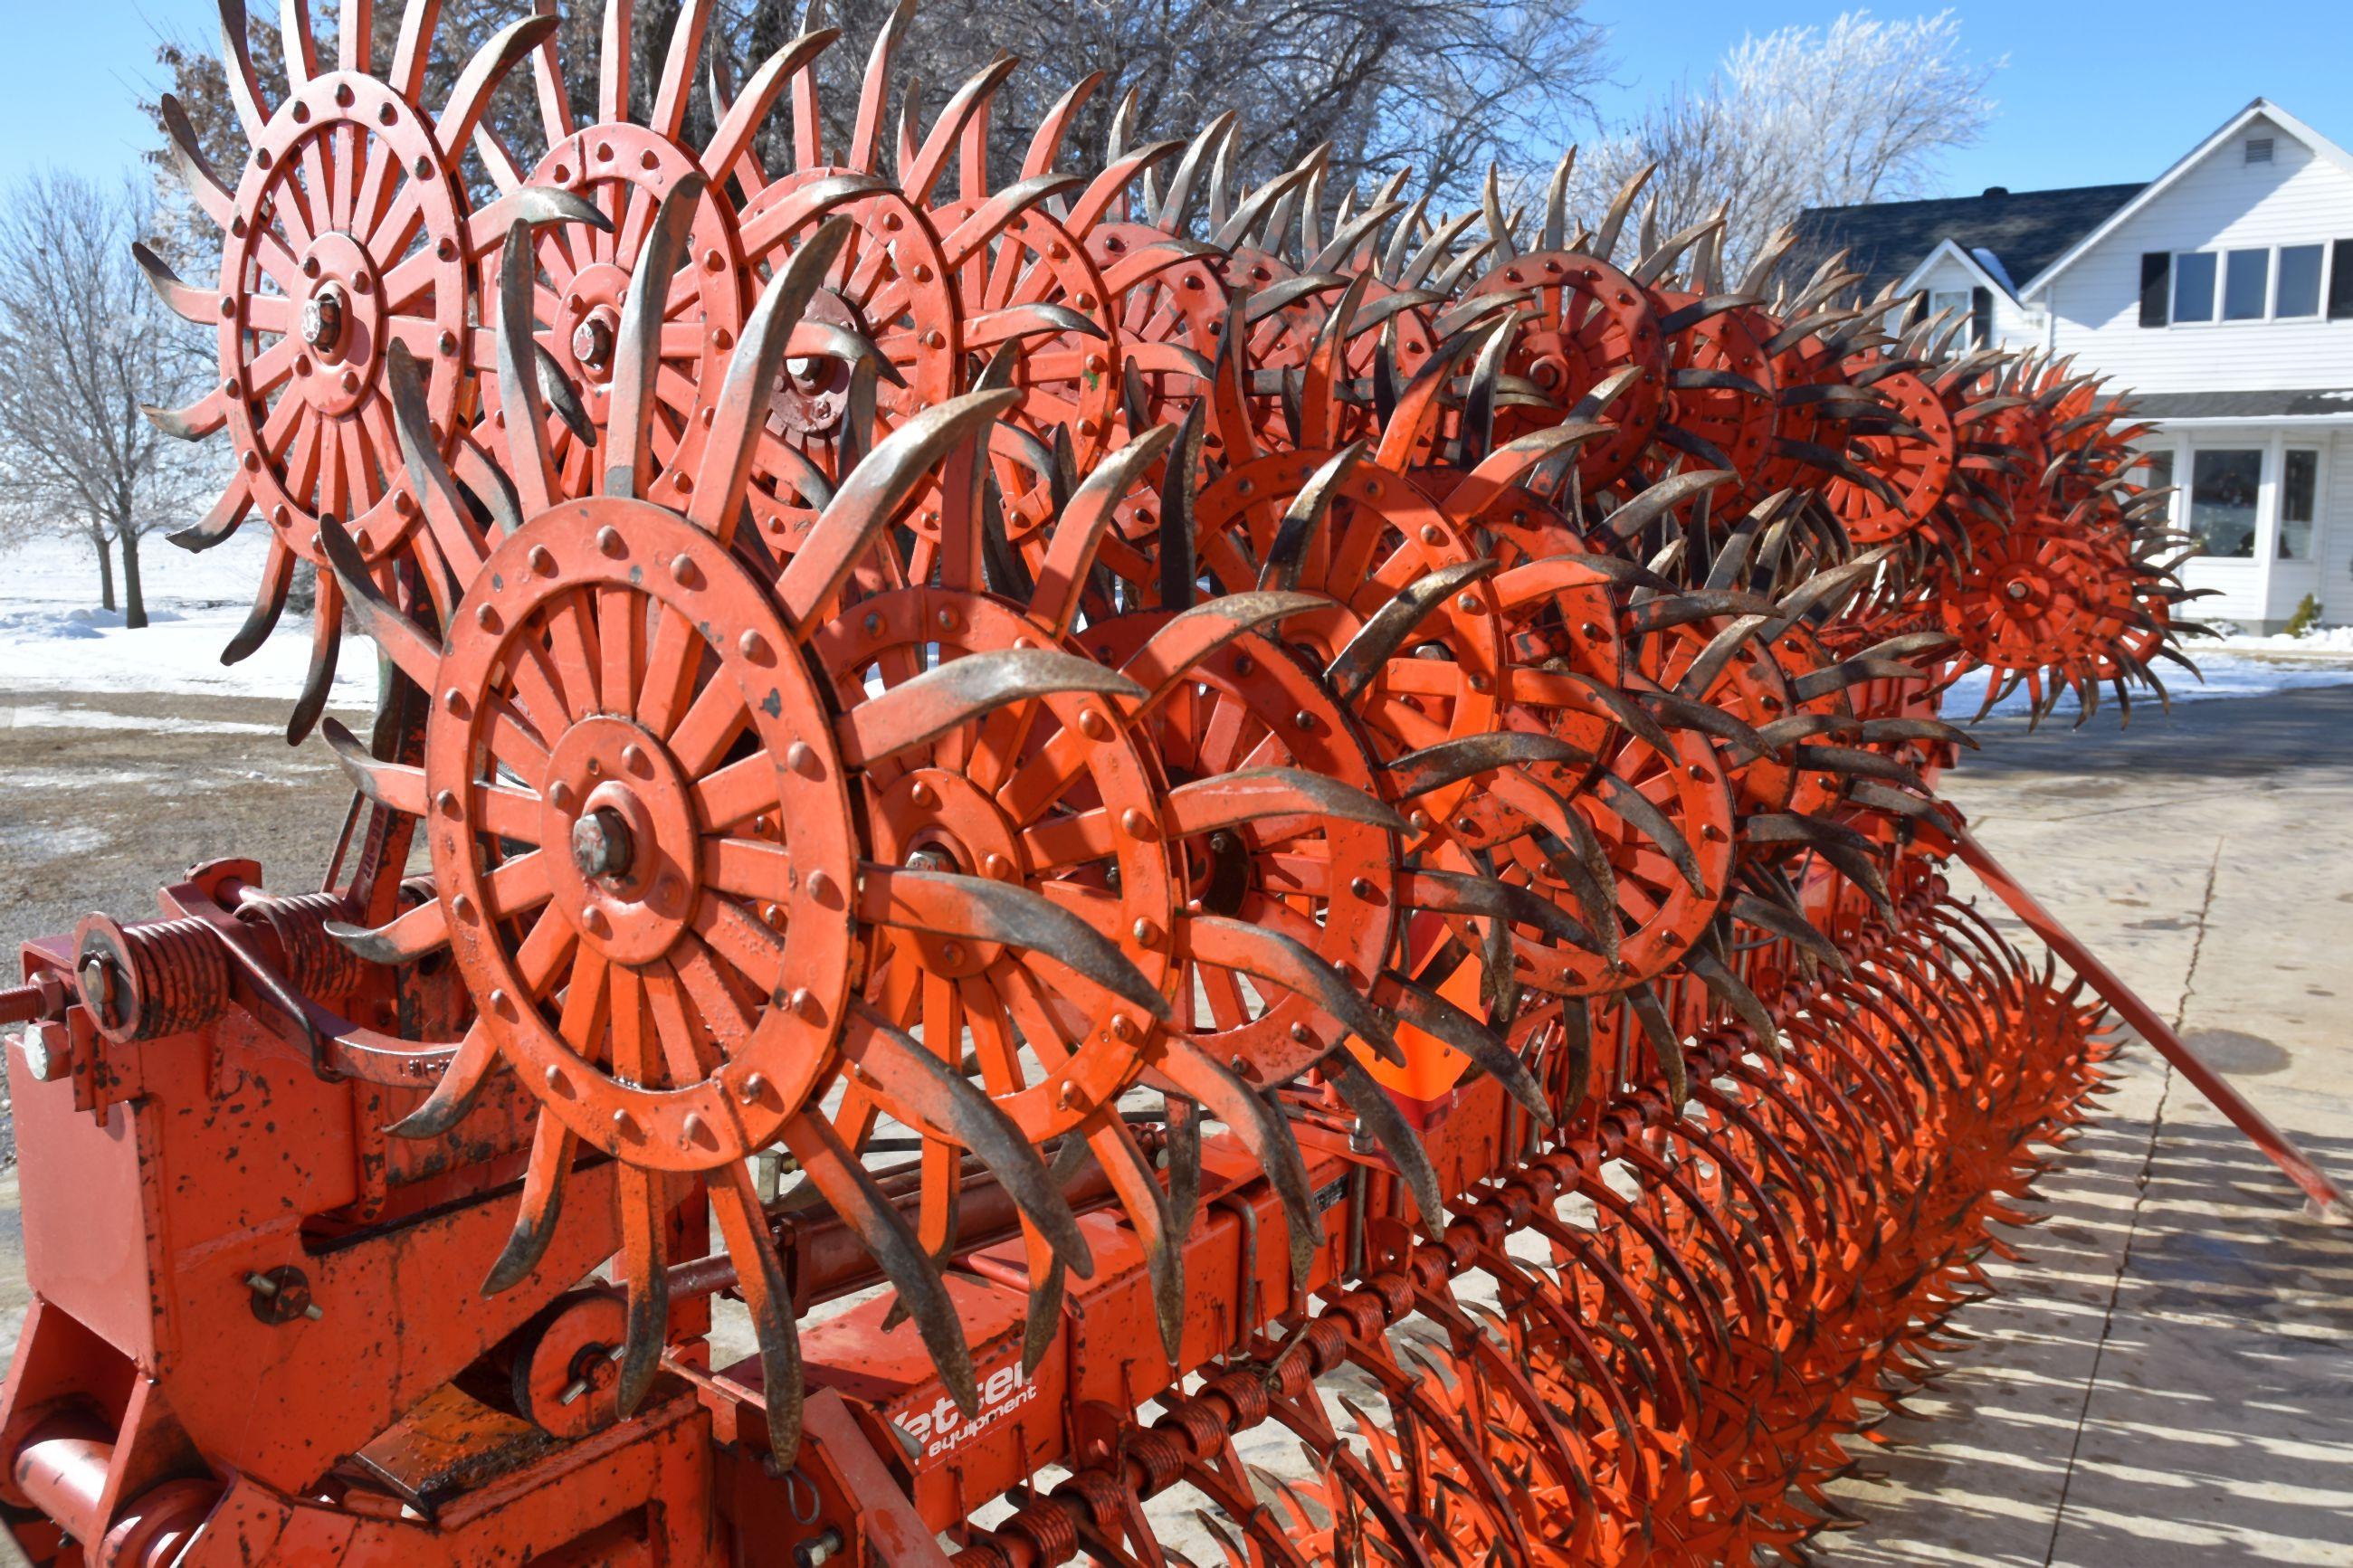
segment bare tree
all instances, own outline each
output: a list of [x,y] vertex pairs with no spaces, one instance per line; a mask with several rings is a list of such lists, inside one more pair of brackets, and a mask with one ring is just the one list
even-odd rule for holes
[[1844,13],[1826,29],[1793,26],[1742,40],[1704,84],[1672,89],[1618,133],[1582,150],[1575,183],[1583,210],[1597,214],[1621,183],[1646,165],[1657,165],[1643,200],[1656,202],[1659,231],[1670,234],[1710,216],[1720,204],[1729,203],[1722,255],[1736,278],[1777,231],[1806,208],[1933,195],[1944,154],[1978,141],[1996,107],[1985,92],[2003,61],[1973,62],[1963,48],[1959,20],[1949,11],[1915,19],[1881,21],[1860,10]]
[[[923,0],[903,28],[895,57],[893,121],[912,88],[920,125],[968,78],[1008,53],[1022,63],[994,96],[991,144],[998,180],[1009,176],[1037,123],[1071,86],[1097,72],[1103,78],[1071,132],[1078,156],[1099,159],[1113,113],[1133,89],[1138,137],[1187,136],[1229,108],[1241,115],[1237,178],[1260,181],[1327,143],[1329,199],[1401,166],[1460,201],[1492,160],[1513,165],[1525,147],[1559,145],[1590,113],[1588,90],[1602,74],[1602,31],[1582,16],[1583,0],[1525,6],[1508,0]],[[714,0],[704,52],[734,82],[807,27],[838,26],[844,35],[818,65],[825,147],[833,158],[848,147],[869,51],[897,7],[896,0]],[[248,154],[213,43],[164,42],[157,64],[216,168],[237,169]],[[424,97],[438,105],[472,54],[520,12],[514,0],[443,0]],[[603,3],[559,0],[557,44],[575,118],[594,121]],[[645,118],[682,0],[636,0],[632,112]],[[529,71],[513,72],[494,97],[485,122],[518,153],[535,153],[543,141]],[[267,102],[284,95],[283,47],[275,26],[258,16],[250,21],[251,55]],[[792,160],[790,113],[781,106],[764,128],[759,147],[773,166]],[[374,59],[390,59],[403,8],[375,6]],[[685,132],[699,146],[712,124],[706,78],[698,77]],[[338,7],[313,6],[322,56],[331,54]],[[469,178],[484,174],[470,156]]]
[[98,552],[106,607],[114,607],[111,544],[121,551],[126,625],[146,625],[140,545],[146,533],[183,522],[182,512],[216,476],[202,473],[193,449],[152,426],[142,412],[143,403],[173,404],[201,371],[184,324],[163,306],[139,271],[132,247],[147,230],[153,202],[139,184],[109,189],[70,174],[50,173],[21,181],[0,208],[0,514],[19,529],[86,537]]
[[[1098,157],[1113,114],[1133,90],[1141,136],[1189,135],[1229,109],[1240,117],[1236,176],[1259,181],[1328,144],[1328,190],[1334,196],[1409,165],[1417,183],[1463,200],[1491,160],[1512,163],[1526,145],[1556,145],[1590,111],[1588,91],[1602,74],[1601,31],[1582,16],[1582,0],[1529,7],[1490,0],[931,0],[916,13],[901,52],[906,75],[921,82],[933,109],[1001,51],[1023,62],[997,95],[997,157],[1017,159],[1032,128],[1071,85],[1098,72],[1103,79],[1073,124],[1072,140],[1087,157]],[[892,11],[890,0],[843,0],[828,13],[847,33],[826,64],[828,132],[844,137],[868,44]]]

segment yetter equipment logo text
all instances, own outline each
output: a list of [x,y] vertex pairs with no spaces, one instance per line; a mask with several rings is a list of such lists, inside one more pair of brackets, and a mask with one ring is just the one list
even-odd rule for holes
[[905,1417],[899,1425],[908,1436],[921,1446],[924,1459],[936,1458],[964,1445],[986,1428],[1035,1398],[1039,1390],[1024,1372],[1018,1358],[996,1371],[981,1383],[978,1413],[967,1421],[951,1399],[943,1395],[932,1406]]

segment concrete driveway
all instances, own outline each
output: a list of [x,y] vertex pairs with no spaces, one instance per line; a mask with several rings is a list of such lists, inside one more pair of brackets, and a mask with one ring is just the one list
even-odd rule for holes
[[[1862,1564],[1989,1563],[2137,1568],[2244,1563],[2353,1564],[2353,1227],[2321,1221],[2253,1147],[2146,1047],[2134,1046],[2106,1116],[2042,1185],[2046,1223],[2012,1237],[2022,1258],[1993,1268],[2006,1295],[1960,1319],[1978,1337],[1939,1386],[1906,1402],[1921,1419],[1893,1421],[1841,1495],[1863,1523],[1826,1543],[1829,1562]],[[2353,1185],[2353,1046],[2343,1025],[2353,989],[2353,689],[2184,705],[2170,718],[2142,712],[2124,735],[2105,714],[2076,733],[1988,725],[1984,749],[1948,781],[1983,843],[2326,1169]]]

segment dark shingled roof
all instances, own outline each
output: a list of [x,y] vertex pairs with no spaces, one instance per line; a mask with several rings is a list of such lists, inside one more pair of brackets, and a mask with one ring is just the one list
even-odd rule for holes
[[2013,288],[2021,288],[2145,187],[2137,183],[2029,192],[1998,192],[1972,197],[1807,209],[1798,219],[1799,253],[1816,257],[1841,247],[1852,251],[1852,264],[1867,274],[1867,291],[1905,277],[1944,240],[1950,238],[1966,250],[1989,249],[1998,258]]
[[2167,394],[2135,394],[2126,398],[2126,410],[2131,416],[2158,418],[2353,416],[2353,389],[2325,390],[2221,391]]

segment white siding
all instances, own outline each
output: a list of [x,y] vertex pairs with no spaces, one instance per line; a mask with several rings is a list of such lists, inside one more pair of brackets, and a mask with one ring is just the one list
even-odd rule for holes
[[[2143,253],[2328,242],[2353,237],[2353,175],[2260,117],[2221,144],[2057,277],[2046,289],[2055,351],[2098,368],[2116,385],[2147,393],[2345,387],[2353,384],[2353,321],[2198,323],[2148,330],[2137,326],[2140,258]],[[2267,134],[2274,138],[2274,162],[2251,165],[2242,162],[2245,140]]]
[[2316,554],[2320,563],[2316,593],[2322,605],[2324,625],[2353,624],[2353,432],[2338,431],[2335,436],[2332,450],[2325,455],[2318,535],[2316,540]]
[[2215,589],[2215,596],[2191,601],[2182,611],[2190,620],[2209,623],[2227,621],[2252,631],[2266,626],[2264,580],[2262,563],[2253,560],[2197,558],[2187,563],[2180,574],[2185,586],[2194,590]]

